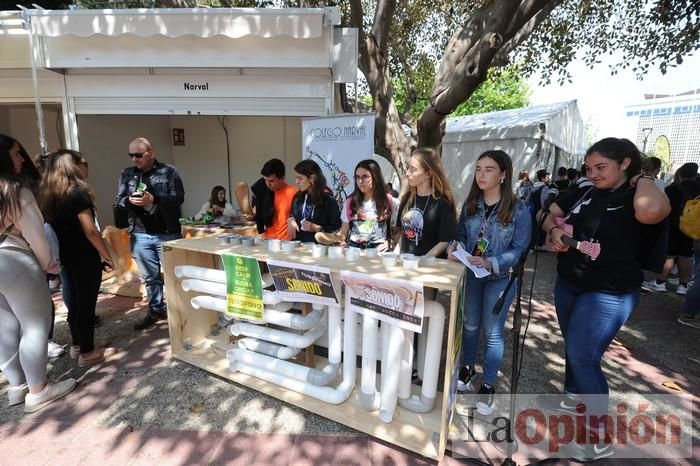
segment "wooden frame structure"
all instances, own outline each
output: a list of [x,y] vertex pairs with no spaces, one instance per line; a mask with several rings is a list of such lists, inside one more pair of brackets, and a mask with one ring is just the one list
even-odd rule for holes
[[[292,253],[269,252],[264,245],[249,247],[219,245],[213,236],[172,241],[164,244],[164,273],[169,312],[169,327],[172,356],[207,371],[378,438],[439,461],[444,455],[455,397],[457,367],[454,362],[458,356],[461,342],[456,340],[456,324],[458,320],[458,300],[464,273],[463,264],[438,259],[435,264],[414,270],[406,270],[399,266],[385,267],[379,258],[361,258],[356,262],[347,262],[343,259],[313,258],[310,252],[299,249]],[[191,308],[190,300],[196,293],[182,291],[181,280],[174,276],[174,267],[180,265],[193,265],[211,268],[220,268],[219,256],[223,253],[239,254],[256,258],[262,262],[272,259],[330,267],[333,276],[342,269],[391,278],[397,278],[421,282],[425,287],[450,292],[450,309],[446,309],[447,341],[441,356],[445,377],[433,410],[422,415],[397,406],[393,421],[387,425],[378,419],[377,412],[369,412],[362,408],[359,401],[359,382],[347,401],[337,405],[327,404],[319,400],[239,372],[231,372],[225,352],[231,345],[228,334],[216,331],[217,312]],[[317,357],[317,366],[325,363],[325,359]],[[420,387],[412,386],[414,391]]]

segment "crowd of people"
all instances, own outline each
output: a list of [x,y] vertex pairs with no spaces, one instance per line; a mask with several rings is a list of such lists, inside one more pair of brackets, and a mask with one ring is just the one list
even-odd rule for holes
[[[515,289],[506,287],[513,268],[539,243],[559,253],[554,301],[565,348],[566,366],[561,406],[574,406],[583,399],[595,414],[606,414],[608,386],[601,368],[601,356],[637,304],[641,286],[660,291],[674,262],[681,278],[676,292],[687,295],[685,323],[697,327],[700,291],[692,281],[693,239],[679,241],[678,219],[684,201],[698,196],[697,164],[684,164],[669,187],[659,185],[657,160],[644,158],[635,145],[626,139],[606,138],[591,146],[580,169],[561,168],[554,183],[546,170],[538,170],[535,182],[522,170],[515,184],[511,156],[497,149],[478,155],[474,178],[459,215],[438,154],[431,148],[418,148],[409,158],[404,191],[398,199],[383,178],[379,165],[371,159],[360,161],[354,169],[354,192],[339,207],[317,162],[305,159],[294,166],[294,186],[286,182],[286,167],[280,159],[267,160],[251,189],[243,182],[234,193],[245,218],[255,221],[259,233],[266,237],[352,246],[458,260],[454,254],[458,248],[470,253],[469,263],[489,273],[479,278],[469,268],[466,272],[462,343],[462,366],[459,372],[458,392],[474,391],[479,378],[477,410],[486,416],[495,409],[495,383],[504,352],[504,327]],[[109,251],[103,242],[95,214],[94,194],[87,181],[88,164],[79,152],[62,149],[42,157],[34,164],[19,143],[9,136],[0,136],[0,254],[4,265],[0,271],[0,367],[10,381],[10,405],[24,402],[26,411],[34,411],[74,389],[72,378],[53,385],[46,380],[47,343],[53,319],[46,273],[56,273],[44,227],[46,221],[57,238],[64,295],[72,341],[70,355],[86,368],[114,354],[114,349],[101,346],[94,341],[95,307],[102,271],[112,267]],[[146,138],[135,138],[127,148],[133,165],[121,171],[115,203],[127,216],[133,256],[144,280],[148,296],[148,311],[134,329],[146,329],[167,316],[161,272],[162,242],[180,238],[180,209],[186,193],[176,167],[157,161],[154,148]],[[196,217],[225,218],[235,213],[223,187],[216,185]],[[570,246],[567,236],[579,241],[597,241],[601,252],[596,260]],[[482,373],[478,377],[476,364],[481,337],[484,343]],[[643,270],[659,273],[653,284],[644,281]],[[608,446],[602,445],[593,455],[604,456]]]

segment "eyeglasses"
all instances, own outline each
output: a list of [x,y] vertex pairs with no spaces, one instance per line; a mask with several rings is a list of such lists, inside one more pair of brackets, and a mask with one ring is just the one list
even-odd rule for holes
[[355,181],[364,183],[372,179],[372,175],[368,175],[356,176],[358,175],[354,176]]

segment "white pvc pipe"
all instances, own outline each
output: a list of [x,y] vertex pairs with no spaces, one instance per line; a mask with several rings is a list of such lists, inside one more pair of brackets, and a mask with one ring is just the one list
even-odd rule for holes
[[383,375],[387,372],[388,362],[388,348],[390,329],[390,325],[382,321],[380,325],[381,345],[381,361],[380,372],[382,375],[380,382],[381,386],[380,391],[384,391],[386,378]]
[[[192,291],[204,293],[225,298],[227,295],[226,284],[212,282],[194,279],[186,279],[182,281],[181,285],[184,291]],[[284,301],[275,291],[263,290],[263,303],[269,305],[278,305]],[[288,303],[290,309],[293,305],[293,303]]]
[[324,315],[318,325],[312,329],[300,335],[290,332],[248,323],[237,323],[228,327],[228,331],[231,335],[236,336],[243,335],[279,344],[296,348],[306,348],[315,342],[326,330],[326,317]]
[[343,339],[341,329],[341,307],[337,304],[328,305],[328,361],[333,364],[340,364],[342,359],[342,343]]
[[328,364],[321,370],[304,366],[298,364],[257,353],[241,348],[235,348],[227,351],[227,356],[230,362],[239,361],[251,366],[257,367],[289,377],[321,386],[327,385],[337,375],[339,364]]
[[[225,283],[227,282],[225,270],[208,268],[188,265],[181,265],[174,268],[175,277],[180,278],[184,277],[204,280],[219,283]],[[274,283],[270,273],[265,273],[261,277],[263,288],[269,287]]]
[[174,267],[174,273],[177,278],[181,278],[183,277],[204,280],[219,283],[226,283],[226,274],[224,270],[214,269],[188,265],[182,265]]
[[428,317],[427,346],[426,344],[425,363],[423,371],[424,375],[422,384],[420,397],[414,396],[407,399],[399,399],[399,404],[403,407],[412,411],[422,413],[432,411],[435,401],[437,393],[437,387],[443,338],[445,319],[445,310],[443,306],[435,301],[426,301],[424,317]]
[[404,339],[403,328],[391,325],[389,331],[389,339],[387,347],[387,358],[386,371],[382,371],[382,390],[380,394],[380,409],[378,415],[379,419],[386,423],[390,423],[393,419],[398,397],[398,390],[400,367],[400,362],[402,354]]
[[363,408],[368,411],[375,411],[379,408],[380,402],[379,393],[376,388],[377,337],[378,331],[376,319],[366,315],[363,318],[362,343],[362,361],[361,378],[359,399]]
[[[322,311],[315,309],[306,315],[285,312],[265,307],[264,311],[262,323],[268,323],[297,330],[309,330],[318,324],[323,314]],[[197,296],[191,299],[191,304],[194,309],[198,309],[203,308],[223,313],[225,313],[227,308],[227,304],[225,299],[208,296]],[[285,303],[291,305],[294,303]]]
[[287,360],[296,356],[301,351],[297,348],[293,348],[251,338],[242,338],[237,341],[238,345],[242,348],[276,358]]
[[404,343],[401,356],[399,382],[399,390],[398,394],[399,400],[409,398],[411,394],[412,368],[413,366],[413,342],[414,332],[404,329]]
[[416,358],[417,372],[419,379],[423,380],[424,375],[425,359],[425,354],[427,342],[427,323],[425,319],[424,319],[422,328],[422,332],[418,336],[418,346]]
[[317,386],[275,373],[265,369],[249,365],[239,361],[231,362],[229,367],[233,371],[240,371],[247,374],[301,393],[331,404],[339,404],[347,400],[354,388],[356,375],[355,361],[356,357],[356,334],[357,318],[355,313],[349,307],[346,301],[345,313],[344,334],[343,351],[344,349],[343,376],[342,382],[335,388],[324,386]]

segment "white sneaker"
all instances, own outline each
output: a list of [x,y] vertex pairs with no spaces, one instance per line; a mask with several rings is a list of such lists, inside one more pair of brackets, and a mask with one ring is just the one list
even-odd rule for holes
[[60,345],[56,343],[53,341],[48,341],[47,353],[49,358],[55,358],[59,357],[65,353],[65,347],[64,345]]
[[12,406],[24,403],[26,394],[28,393],[28,386],[25,382],[24,384],[17,386],[12,386],[7,390],[8,396],[8,406]]
[[659,292],[663,292],[667,291],[665,282],[660,284],[655,281],[657,280],[650,280],[648,281],[644,281],[641,286],[641,288],[642,288],[649,291]]
[[35,412],[43,408],[52,402],[64,396],[72,391],[76,385],[75,379],[70,378],[54,384],[50,382],[41,392],[34,394],[30,393],[26,395],[25,402],[24,413],[30,413]]
[[680,295],[686,295],[688,290],[688,287],[685,285],[679,285],[676,289],[676,291],[675,292]]

